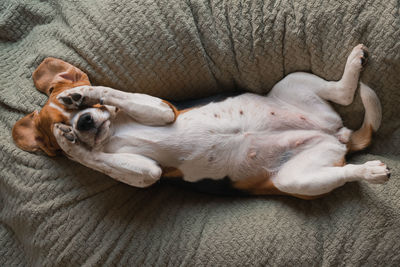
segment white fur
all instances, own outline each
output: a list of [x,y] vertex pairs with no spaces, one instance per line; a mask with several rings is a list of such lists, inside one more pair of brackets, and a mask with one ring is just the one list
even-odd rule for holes
[[57,105],[52,102],[50,102],[49,106],[57,110],[62,113],[64,117],[69,118],[70,118],[71,114],[68,112],[64,110],[64,109]]
[[[344,128],[340,117],[325,100],[329,100],[344,105],[350,104],[353,100],[361,67],[361,58],[364,47],[358,45],[349,56],[342,79],[337,82],[328,82],[314,75],[306,73],[292,73],[275,85],[267,97],[248,93],[217,103],[195,108],[180,115],[173,124],[164,125],[173,120],[169,106],[156,98],[138,94],[123,93],[106,87],[79,87],[65,91],[64,96],[79,92],[89,99],[103,99],[106,104],[117,106],[121,110],[111,122],[107,141],[89,151],[78,144],[65,141],[60,131],[55,131],[57,139],[62,149],[73,159],[87,166],[103,172],[123,182],[140,187],[148,186],[158,180],[162,173],[159,165],[178,168],[183,174],[183,179],[193,182],[204,178],[219,179],[229,176],[231,180],[236,181],[268,173],[276,187],[283,192],[305,195],[319,195],[330,191],[346,182],[364,179],[371,182],[382,182],[387,179],[388,171],[383,163],[375,161],[359,165],[347,165],[343,167],[333,167],[337,162],[341,161],[346,152],[346,144],[349,140],[351,131]],[[369,110],[374,110],[376,95],[368,94],[371,89],[362,84],[364,92],[363,102],[367,110],[366,120],[373,121],[375,130],[379,127],[380,115],[375,115]]]

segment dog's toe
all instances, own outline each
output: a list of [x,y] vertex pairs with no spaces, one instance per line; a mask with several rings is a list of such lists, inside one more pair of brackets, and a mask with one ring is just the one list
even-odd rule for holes
[[62,124],[57,126],[59,127],[59,128],[62,132],[67,133],[71,132],[72,130],[73,129],[69,126]]
[[64,133],[63,136],[69,141],[74,143],[76,141],[76,137],[75,136],[72,132],[67,132],[69,133]]
[[361,57],[361,63],[362,67],[366,67],[364,66],[366,65],[368,61],[369,55],[367,50],[363,50],[363,53]]

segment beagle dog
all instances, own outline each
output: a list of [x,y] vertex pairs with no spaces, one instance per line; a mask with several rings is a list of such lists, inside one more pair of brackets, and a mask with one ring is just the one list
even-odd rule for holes
[[[363,149],[370,144],[372,133],[379,128],[381,121],[381,105],[374,91],[359,81],[359,75],[368,58],[367,48],[361,44],[353,49],[347,60],[342,78],[338,81],[327,81],[313,74],[299,72],[290,74],[275,85],[267,96],[246,93],[217,103],[211,103],[190,109],[178,110],[172,104],[158,98],[143,94],[124,92],[101,86],[91,86],[87,75],[77,68],[59,59],[48,58],[43,61],[33,74],[35,86],[50,97],[40,113],[36,111],[18,121],[13,128],[12,134],[16,144],[21,148],[28,151],[42,150],[52,157],[60,149],[71,159],[120,181],[136,187],[148,187],[163,177],[182,177],[184,181],[195,182],[206,178],[216,180],[228,178],[233,187],[251,194],[284,194],[306,199],[319,197],[348,182],[363,180],[373,183],[382,183],[388,180],[390,173],[386,165],[379,160],[369,161],[361,165],[345,164],[345,153]],[[344,127],[341,118],[327,102],[331,101],[343,105],[351,105],[358,83],[365,112],[364,121],[360,129],[354,132]]]

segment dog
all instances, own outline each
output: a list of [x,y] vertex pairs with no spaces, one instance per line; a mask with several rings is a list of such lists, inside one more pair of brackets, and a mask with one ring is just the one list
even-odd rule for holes
[[[13,128],[12,134],[16,144],[21,148],[28,151],[42,150],[53,157],[60,149],[71,159],[120,181],[136,187],[148,187],[163,177],[180,177],[187,182],[196,182],[206,178],[216,180],[228,177],[233,188],[255,195],[274,194],[289,195],[305,199],[313,199],[323,196],[347,182],[363,180],[373,183],[383,183],[389,179],[390,172],[386,165],[379,160],[369,161],[361,165],[345,164],[346,153],[364,149],[370,144],[373,132],[377,131],[381,122],[381,106],[378,98],[372,89],[359,81],[359,76],[368,58],[368,49],[361,44],[355,47],[348,57],[342,78],[338,81],[327,81],[311,73],[298,72],[290,74],[276,84],[267,96],[246,93],[220,102],[187,109],[179,110],[169,102],[144,94],[122,92],[111,88],[91,85],[86,74],[77,68],[61,60],[53,58],[46,58],[32,74],[36,88],[50,97],[40,113],[36,111],[19,120]],[[360,129],[354,132],[343,126],[342,120],[327,101],[347,106],[352,103],[358,84],[365,111],[364,121]]]

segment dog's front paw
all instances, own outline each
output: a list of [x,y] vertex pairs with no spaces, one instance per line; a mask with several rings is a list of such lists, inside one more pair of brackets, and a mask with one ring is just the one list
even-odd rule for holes
[[72,143],[74,143],[78,140],[77,139],[72,129],[72,127],[65,124],[59,123],[57,123],[56,125],[55,123],[56,129],[58,132],[59,133],[58,136],[62,136],[66,138],[65,139]]
[[91,106],[102,102],[102,93],[95,89],[91,86],[81,86],[66,90],[61,93],[57,96],[57,100],[69,109],[77,109]]
[[56,139],[58,144],[63,151],[67,154],[67,156],[74,158],[79,158],[83,156],[87,153],[86,149],[82,147],[77,137],[73,131],[72,127],[64,124],[62,123],[56,123],[53,129],[53,133]]
[[360,44],[353,48],[353,49],[351,53],[348,58],[348,61],[354,68],[361,69],[366,65],[369,57],[368,49],[365,45],[361,44]]
[[377,184],[381,184],[389,180],[391,174],[390,171],[385,164],[378,160],[373,160],[375,161],[369,161],[363,164],[363,175],[366,180],[371,183]]

